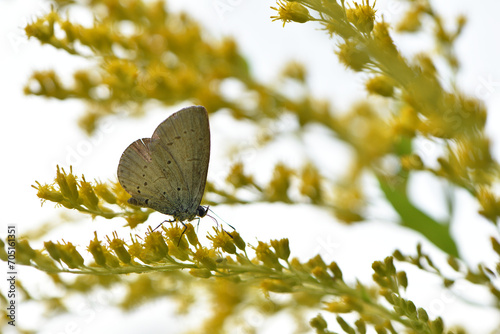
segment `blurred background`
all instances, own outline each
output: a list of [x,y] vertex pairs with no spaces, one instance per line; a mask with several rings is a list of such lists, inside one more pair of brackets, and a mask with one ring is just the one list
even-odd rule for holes
[[[32,247],[43,248],[43,240],[70,240],[83,252],[96,230],[101,238],[117,230],[122,238],[130,233],[123,219],[92,219],[63,209],[54,210],[53,202],[42,206],[32,186],[35,182],[50,183],[54,179],[56,164],[68,169],[71,164],[76,176],[84,173],[87,180],[116,180],[116,169],[122,151],[134,140],[150,136],[157,125],[172,113],[189,104],[183,104],[170,108],[156,108],[139,119],[114,116],[105,119],[93,136],[88,137],[76,124],[85,108],[79,101],[47,99],[23,95],[23,88],[33,70],[54,69],[66,80],[75,69],[88,67],[92,60],[74,57],[24,36],[24,25],[50,11],[50,2],[33,0],[13,1],[5,0],[0,3],[0,90],[2,98],[0,128],[3,150],[0,201],[3,209],[2,226],[17,224],[19,237],[44,224],[53,224],[66,216],[74,221],[53,230],[38,243],[32,241]],[[228,35],[235,38],[243,55],[247,58],[252,75],[265,84],[278,84],[277,73],[292,59],[306,65],[308,88],[313,96],[329,100],[338,113],[365,99],[378,99],[368,96],[364,88],[365,74],[346,70],[334,53],[336,43],[313,23],[290,23],[283,28],[281,21],[271,22],[273,1],[224,0],[171,0],[166,3],[172,12],[185,11],[203,25],[207,35],[219,40]],[[375,260],[381,260],[395,249],[413,252],[417,243],[422,241],[428,252],[440,254],[438,250],[419,235],[397,225],[397,217],[385,202],[374,181],[367,177],[366,185],[372,192],[368,222],[348,226],[338,222],[332,214],[309,205],[263,204],[211,207],[217,214],[237,229],[247,242],[289,237],[293,255],[305,260],[319,253],[325,261],[337,260],[348,281],[369,282],[372,273],[370,264]],[[280,161],[298,168],[308,156],[331,175],[341,175],[349,165],[350,154],[346,147],[313,126],[302,139],[318,145],[308,152],[294,136],[260,150],[256,145],[258,130],[248,122],[238,121],[221,111],[211,116],[212,151],[208,179],[213,182],[222,182],[235,158],[243,160],[257,179],[269,180],[275,162]],[[458,77],[458,87],[467,94],[483,100],[488,110],[487,132],[493,142],[493,155],[498,160],[500,153],[499,117],[500,97],[500,44],[490,42],[496,39],[500,26],[496,13],[500,12],[500,2],[491,0],[478,3],[465,0],[432,2],[434,9],[451,22],[460,14],[466,14],[468,23],[457,45],[457,53],[462,64]],[[170,301],[155,301],[126,314],[108,305],[124,292],[110,290],[71,299],[72,313],[57,318],[45,319],[42,311],[33,303],[22,304],[17,319],[26,327],[38,328],[40,333],[82,333],[111,330],[115,332],[160,331],[167,333],[178,333],[197,320],[193,315],[180,316],[175,314],[176,306]],[[484,291],[475,291],[469,285],[456,287],[457,291],[470,297],[473,303],[461,301],[457,296],[440,290],[441,281],[432,276],[415,273],[420,280],[425,280],[425,290],[407,292],[413,300],[450,323],[460,324],[474,333],[491,333],[498,315],[492,310],[481,306]],[[453,234],[463,246],[464,258],[472,266],[480,262],[493,263],[495,259],[488,241],[490,235],[498,236],[498,231],[477,213],[478,205],[467,193],[458,191]],[[447,215],[442,183],[423,172],[413,177],[410,188],[412,199],[431,216],[440,219]],[[19,276],[30,289],[41,294],[59,294],[42,274],[29,267],[18,267]],[[293,328],[285,316],[268,320],[258,314],[248,314],[248,321],[262,330],[258,333],[291,332]],[[432,51],[432,42],[422,35],[409,37],[395,34],[396,46],[408,57],[424,50]],[[377,15],[389,23],[399,21],[407,5],[404,1],[380,0],[376,3]],[[87,12],[75,12],[71,14],[79,23],[92,22]],[[199,236],[212,229],[213,223],[210,219],[202,219]],[[419,143],[430,159],[438,156],[425,141]],[[278,126],[286,129],[296,127],[295,120],[284,118]],[[238,94],[238,86],[227,85],[227,94]],[[148,224],[142,224],[133,233],[145,233]],[[150,221],[162,221],[161,214],[152,214]],[[202,300],[198,312],[205,312]],[[4,279],[0,288],[5,292]]]

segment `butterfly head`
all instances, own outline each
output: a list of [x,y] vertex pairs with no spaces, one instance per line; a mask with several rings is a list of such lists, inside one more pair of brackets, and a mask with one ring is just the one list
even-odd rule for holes
[[207,207],[199,206],[197,209],[197,216],[201,217],[202,218],[207,215],[207,213],[209,209],[208,205]]

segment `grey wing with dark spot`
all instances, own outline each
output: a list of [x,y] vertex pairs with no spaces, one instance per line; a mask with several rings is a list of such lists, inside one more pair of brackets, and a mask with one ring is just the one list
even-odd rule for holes
[[150,138],[144,138],[135,141],[124,151],[120,159],[117,172],[119,182],[122,186],[132,197],[128,202],[140,206],[149,207],[165,214],[171,214],[175,211],[174,205],[157,187],[155,182],[161,174],[161,172],[158,167],[153,161],[149,147],[151,140]]
[[176,112],[159,125],[153,134],[150,148],[153,161],[158,163],[165,175],[167,181],[175,184],[172,202],[180,201],[184,212],[195,214],[203,196],[206,182],[210,153],[210,133],[207,110],[201,106],[192,106]]

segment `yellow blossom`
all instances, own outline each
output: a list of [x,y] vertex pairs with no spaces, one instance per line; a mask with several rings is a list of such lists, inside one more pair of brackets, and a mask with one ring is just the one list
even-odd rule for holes
[[312,203],[317,204],[322,203],[323,199],[323,194],[321,184],[322,178],[318,170],[313,164],[309,163],[304,168],[302,172],[301,179],[300,191],[302,195],[306,196],[310,199]]
[[347,10],[346,14],[349,21],[355,25],[361,32],[366,33],[371,32],[374,26],[375,16],[376,10],[374,9],[376,2],[370,7],[369,0],[363,0],[361,5],[354,1],[355,8],[351,8]]
[[498,197],[490,190],[485,187],[481,187],[478,192],[477,197],[480,204],[482,208],[479,211],[480,214],[492,222],[496,224],[498,217],[500,217],[500,201]]
[[95,193],[93,188],[91,184],[85,180],[85,179],[82,175],[82,180],[80,183],[79,195],[82,201],[82,204],[86,206],[89,209],[93,210],[97,210],[98,208],[99,200]]
[[276,269],[281,271],[282,270],[282,266],[279,261],[277,255],[270,249],[269,244],[263,242],[259,242],[257,247],[255,247],[256,256],[265,266]]
[[275,250],[277,256],[281,259],[287,261],[290,255],[289,240],[285,238],[284,239],[276,240],[271,240],[270,242],[272,246]]
[[213,249],[209,249],[205,247],[201,247],[197,249],[193,255],[195,261],[199,262],[199,264],[209,270],[214,270],[217,268],[216,257],[215,251]]
[[214,227],[215,235],[209,235],[207,238],[212,241],[213,247],[216,248],[220,248],[225,252],[231,254],[235,254],[236,252],[236,247],[230,234],[223,230],[222,229],[220,230]]
[[265,291],[281,293],[291,292],[294,286],[292,282],[274,279],[266,279],[261,282],[261,288]]
[[94,232],[94,239],[90,241],[90,243],[87,249],[92,254],[97,265],[102,266],[106,265],[106,258],[103,251],[103,247],[100,242],[97,238],[97,232]]
[[365,68],[368,64],[370,60],[370,56],[364,48],[364,47],[358,44],[357,42],[348,40],[343,43],[339,44],[339,48],[336,52],[339,58],[340,62],[353,70],[358,72]]
[[270,183],[266,191],[269,201],[274,202],[279,201],[286,202],[290,202],[288,195],[288,190],[290,186],[291,178],[293,174],[292,170],[281,163],[278,163],[275,167],[273,174],[273,178]]
[[283,20],[283,26],[285,26],[285,23],[292,22],[304,23],[314,18],[309,15],[309,12],[306,7],[298,3],[280,0],[278,3],[279,7],[280,8],[270,7],[278,12],[278,16],[270,16],[274,21],[279,20]]
[[113,250],[118,257],[123,263],[128,264],[131,262],[131,256],[130,254],[124,246],[125,245],[125,241],[121,239],[119,239],[116,232],[113,232],[113,239],[111,240],[108,238],[109,247]]
[[161,232],[155,231],[157,232],[152,232],[148,233],[145,239],[145,245],[144,243],[145,248],[144,248],[146,256],[152,261],[157,261],[167,256],[169,252],[169,249]]
[[370,79],[366,82],[366,88],[369,93],[378,95],[386,97],[392,97],[394,93],[394,81],[386,76],[377,76]]

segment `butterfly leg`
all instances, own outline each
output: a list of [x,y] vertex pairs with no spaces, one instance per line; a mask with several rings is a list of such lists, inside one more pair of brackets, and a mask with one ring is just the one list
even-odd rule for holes
[[164,224],[164,223],[168,222],[169,223],[175,222],[175,220],[164,220],[163,222],[158,225],[158,226],[153,229],[153,231],[154,231]]
[[178,247],[183,236],[187,229],[187,227],[183,222],[179,222],[184,226],[184,228],[180,236],[178,241],[177,246]]

